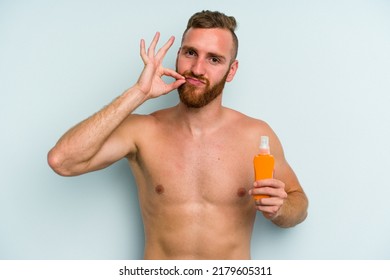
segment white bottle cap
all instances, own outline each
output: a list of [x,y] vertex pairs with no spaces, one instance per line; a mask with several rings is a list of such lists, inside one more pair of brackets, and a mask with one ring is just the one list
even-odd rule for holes
[[270,154],[269,139],[269,137],[267,136],[261,136],[260,147],[260,154]]

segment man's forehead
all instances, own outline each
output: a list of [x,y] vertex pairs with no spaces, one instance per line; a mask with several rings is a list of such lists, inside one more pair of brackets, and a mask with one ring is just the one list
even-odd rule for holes
[[183,37],[182,46],[191,47],[204,51],[212,53],[231,52],[233,47],[233,38],[229,30],[225,29],[217,28],[207,28],[209,29],[201,28],[190,28]]

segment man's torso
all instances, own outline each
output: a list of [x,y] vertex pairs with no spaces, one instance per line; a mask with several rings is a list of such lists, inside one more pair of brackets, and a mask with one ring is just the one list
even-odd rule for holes
[[141,208],[145,229],[145,259],[250,259],[250,241],[256,211],[252,199],[247,193],[253,183],[253,157],[257,153],[262,126],[261,122],[247,117],[239,113],[227,109],[226,121],[214,130],[205,134],[193,135],[178,125],[174,119],[171,109],[157,112],[148,123],[140,138],[137,138],[137,155],[129,160],[137,183]]

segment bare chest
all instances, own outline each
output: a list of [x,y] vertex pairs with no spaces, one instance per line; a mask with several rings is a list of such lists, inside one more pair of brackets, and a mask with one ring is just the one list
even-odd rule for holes
[[208,202],[214,205],[229,203],[248,203],[250,197],[247,193],[253,182],[253,167],[252,162],[256,149],[256,144],[247,143],[238,136],[234,137],[213,137],[198,139],[187,139],[178,135],[167,135],[160,136],[159,141],[155,141],[140,151],[137,166],[136,178],[141,184],[141,192],[159,200],[171,201],[173,203]]

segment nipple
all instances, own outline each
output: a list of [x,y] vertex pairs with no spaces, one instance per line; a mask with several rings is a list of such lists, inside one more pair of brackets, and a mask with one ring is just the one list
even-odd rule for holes
[[164,187],[160,184],[155,187],[155,192],[160,195],[164,193]]
[[237,192],[237,196],[240,197],[244,197],[247,193],[246,189],[242,187],[238,189]]

